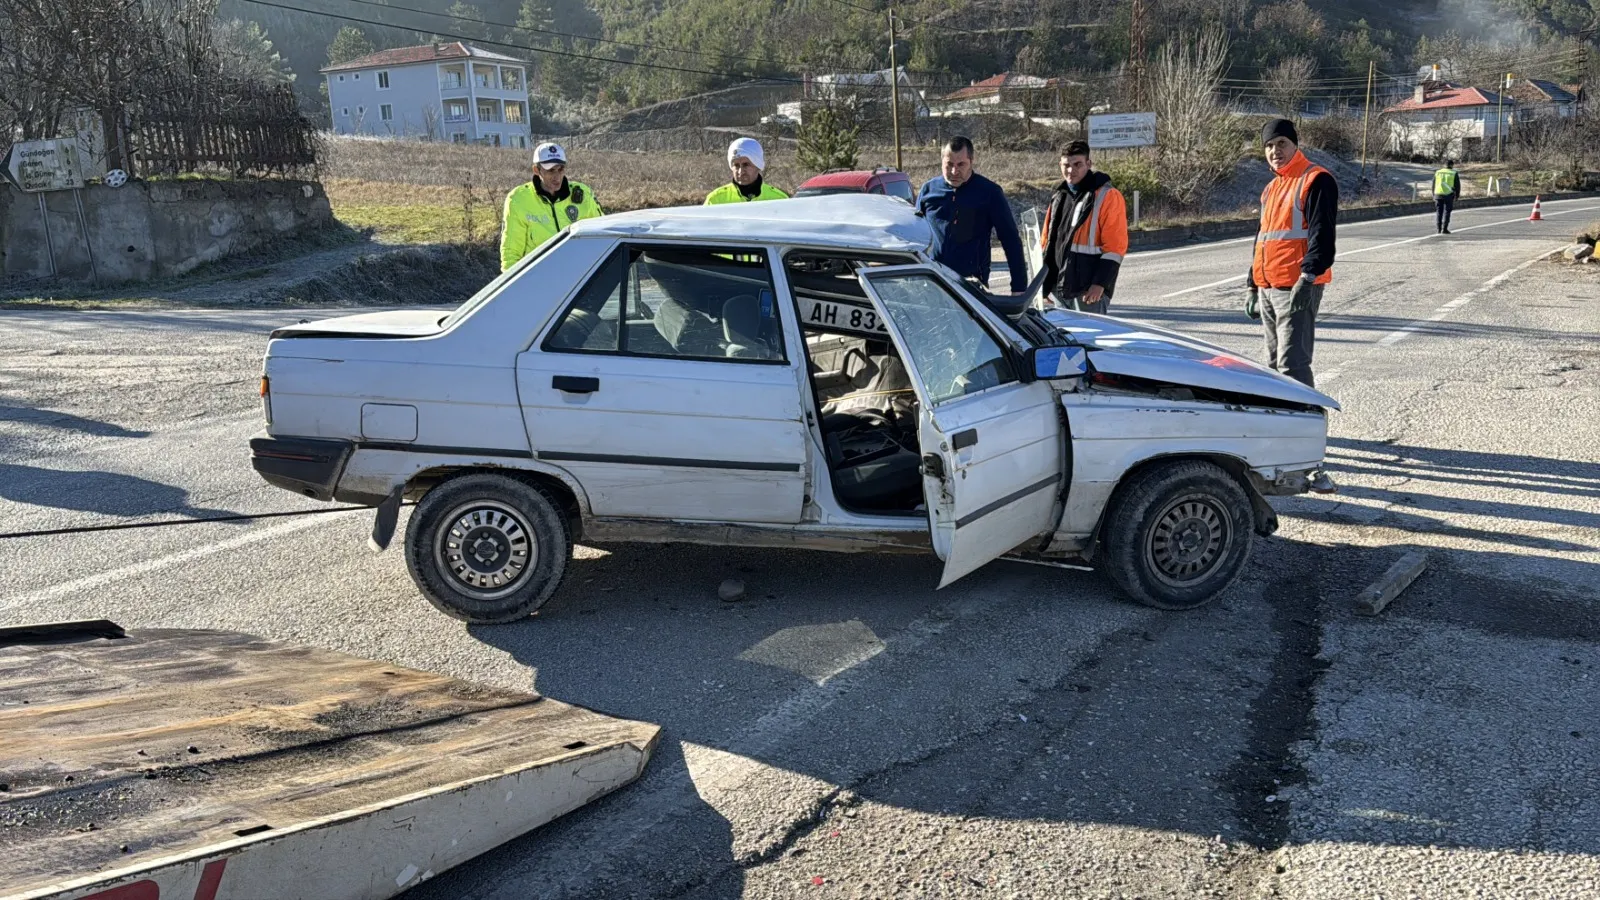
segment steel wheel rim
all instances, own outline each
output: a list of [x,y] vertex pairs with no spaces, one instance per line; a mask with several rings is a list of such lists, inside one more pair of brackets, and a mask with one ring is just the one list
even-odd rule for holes
[[445,574],[454,589],[480,601],[499,600],[518,590],[530,576],[538,561],[538,542],[523,515],[508,505],[493,500],[475,500],[457,506],[446,515],[434,541],[434,556],[440,571]]
[[1145,551],[1151,570],[1160,581],[1174,587],[1188,587],[1209,575],[1225,557],[1233,541],[1233,524],[1225,509],[1216,499],[1204,494],[1190,494],[1170,502],[1156,518],[1147,538]]

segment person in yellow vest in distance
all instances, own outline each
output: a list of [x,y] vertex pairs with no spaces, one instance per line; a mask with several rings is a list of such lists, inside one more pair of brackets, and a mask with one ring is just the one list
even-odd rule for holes
[[1436,171],[1434,178],[1433,192],[1436,206],[1436,233],[1446,235],[1450,234],[1449,226],[1454,204],[1460,195],[1460,175],[1455,169],[1455,160],[1447,160],[1444,167]]
[[711,192],[704,201],[704,205],[712,205],[751,201],[788,199],[788,194],[771,185],[764,183],[763,174],[765,167],[764,152],[759,142],[751,138],[739,138],[731,143],[728,149],[728,163],[732,177],[731,183],[722,186]]
[[534,179],[515,188],[507,195],[504,205],[500,251],[502,271],[506,271],[545,242],[580,219],[594,218],[604,215],[590,187],[566,178],[567,158],[564,149],[554,142],[544,142],[535,147]]

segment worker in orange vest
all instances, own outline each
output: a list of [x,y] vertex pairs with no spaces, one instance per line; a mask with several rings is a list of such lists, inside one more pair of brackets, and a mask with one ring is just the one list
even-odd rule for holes
[[1062,148],[1059,161],[1063,180],[1057,187],[1045,217],[1040,243],[1044,253],[1044,307],[1058,306],[1107,315],[1119,271],[1129,246],[1126,205],[1123,195],[1111,185],[1109,176],[1093,169],[1089,143],[1076,139]]
[[1312,369],[1315,321],[1325,287],[1332,279],[1339,187],[1330,172],[1311,163],[1298,147],[1298,136],[1293,122],[1281,118],[1266,124],[1263,134],[1264,154],[1276,176],[1262,192],[1260,224],[1253,251],[1253,263],[1246,280],[1249,288],[1246,314],[1263,322],[1267,361],[1274,369],[1309,386],[1315,386]]

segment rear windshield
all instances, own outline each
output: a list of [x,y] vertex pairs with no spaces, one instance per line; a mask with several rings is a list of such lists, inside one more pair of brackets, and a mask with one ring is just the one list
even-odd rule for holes
[[890,195],[909,202],[913,202],[915,198],[909,180],[892,180],[884,183],[885,190]]

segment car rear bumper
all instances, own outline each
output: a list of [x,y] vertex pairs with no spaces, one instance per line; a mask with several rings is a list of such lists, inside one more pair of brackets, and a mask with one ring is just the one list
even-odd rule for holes
[[275,437],[262,434],[250,439],[251,462],[254,469],[270,484],[319,500],[332,500],[334,489],[354,449],[352,441],[290,437]]

